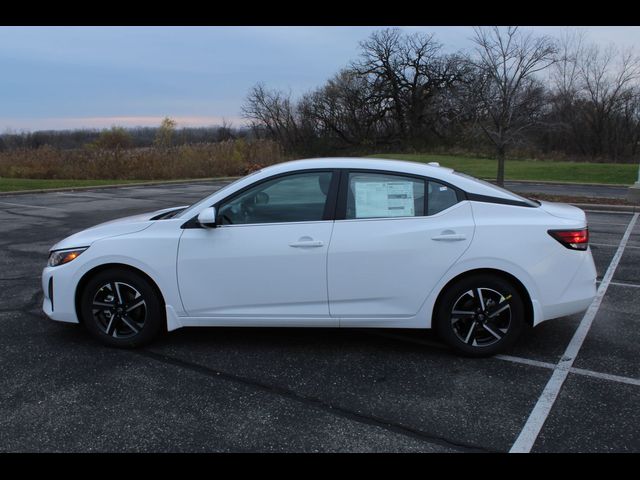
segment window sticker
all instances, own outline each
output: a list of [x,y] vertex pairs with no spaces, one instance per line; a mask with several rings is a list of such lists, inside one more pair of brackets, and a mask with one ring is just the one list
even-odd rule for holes
[[360,181],[355,180],[355,200],[356,218],[389,217],[403,217],[415,215],[414,192],[414,185],[412,181],[398,181],[380,182]]

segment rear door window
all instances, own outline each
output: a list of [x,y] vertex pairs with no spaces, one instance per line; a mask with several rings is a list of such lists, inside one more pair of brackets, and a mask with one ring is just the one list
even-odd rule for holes
[[417,178],[393,174],[349,172],[346,214],[345,219],[388,218],[424,216],[424,207],[425,181]]

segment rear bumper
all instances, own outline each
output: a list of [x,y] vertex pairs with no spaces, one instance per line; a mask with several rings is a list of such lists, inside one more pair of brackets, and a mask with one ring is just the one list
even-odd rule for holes
[[597,273],[590,250],[585,256],[572,280],[568,284],[561,296],[554,302],[550,304],[544,304],[542,307],[543,313],[541,321],[543,321],[574,314],[585,311],[589,306],[595,297],[597,291],[596,282]]

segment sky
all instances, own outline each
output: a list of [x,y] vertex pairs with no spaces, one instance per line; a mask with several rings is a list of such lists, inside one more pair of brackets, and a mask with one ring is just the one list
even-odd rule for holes
[[[290,91],[294,96],[316,88],[358,56],[358,43],[385,26],[365,27],[230,27],[0,27],[0,132],[12,131],[17,132],[49,129],[104,128],[112,126],[157,126],[165,115],[173,118],[180,126],[207,126],[219,124],[224,119],[236,126],[242,125],[241,106],[251,87],[260,81],[268,87]],[[613,43],[622,48],[634,48],[640,55],[640,27],[570,27],[585,30],[587,40],[604,45]],[[464,26],[400,27],[407,32],[421,31],[434,34],[447,53],[472,48],[472,28]],[[523,27],[540,34],[560,35],[565,27]]]

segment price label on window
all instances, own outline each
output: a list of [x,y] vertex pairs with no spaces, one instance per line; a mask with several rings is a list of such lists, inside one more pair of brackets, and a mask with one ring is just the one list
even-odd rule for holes
[[369,182],[356,180],[355,185],[355,200],[356,218],[389,217],[402,217],[415,215],[414,193],[414,183],[409,181]]

